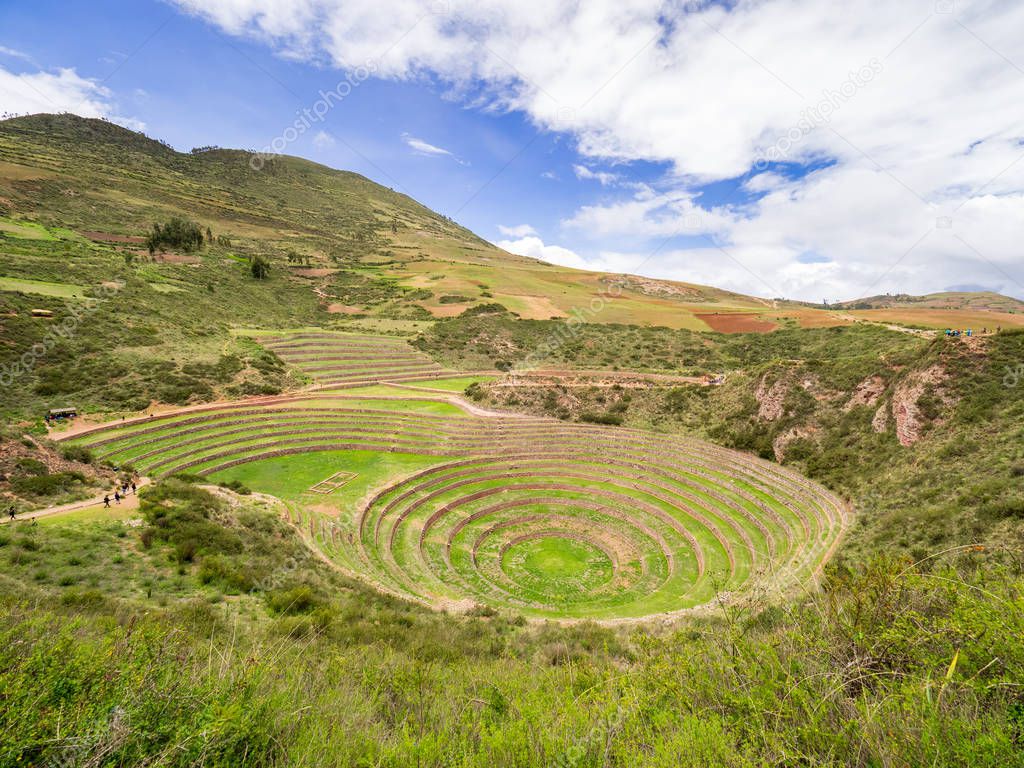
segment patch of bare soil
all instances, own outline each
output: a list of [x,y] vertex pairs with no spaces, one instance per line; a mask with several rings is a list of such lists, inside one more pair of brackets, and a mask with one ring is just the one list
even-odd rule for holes
[[607,282],[651,296],[692,299],[701,298],[701,293],[697,290],[685,286],[663,281],[631,275],[624,275],[611,278]]
[[178,253],[164,252],[160,252],[154,255],[154,260],[158,262],[177,264],[201,264],[201,258],[195,255]]
[[327,305],[327,312],[334,314],[343,314],[350,315],[363,314],[365,313],[365,309],[356,306],[337,303],[331,303]]
[[715,331],[725,333],[767,333],[776,329],[776,324],[765,320],[758,313],[699,313],[694,315]]
[[884,402],[877,410],[872,420],[872,429],[877,433],[883,433],[888,430],[889,422],[889,410]]

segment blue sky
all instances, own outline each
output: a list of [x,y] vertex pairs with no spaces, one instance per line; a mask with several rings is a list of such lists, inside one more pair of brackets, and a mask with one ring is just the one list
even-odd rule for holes
[[[74,67],[81,77],[96,79],[113,92],[120,112],[144,123],[146,133],[184,151],[208,144],[247,148],[263,148],[296,119],[296,113],[316,101],[321,90],[333,90],[342,79],[342,70],[281,59],[264,46],[232,37],[163,3],[139,2],[60,3],[45,0],[39,3],[6,5],[0,12],[0,45],[29,55],[32,61],[0,54],[0,61],[15,72],[34,70],[33,61],[45,68]],[[443,85],[429,82],[403,83],[370,78],[360,84],[316,126],[284,150],[334,167],[357,171],[382,184],[404,191],[437,211],[453,216],[487,237],[498,238],[497,223],[535,221],[540,226],[557,221],[556,209],[568,210],[588,196],[583,184],[576,182],[571,165],[578,161],[567,138],[533,129],[521,114],[483,113],[446,98]],[[457,158],[415,152],[405,143],[406,134],[451,151]],[[335,141],[314,145],[314,136],[322,130]],[[559,182],[542,177],[545,171],[559,175]]]
[[[258,149],[269,146],[326,92],[348,77],[347,96],[281,151],[360,173],[410,195],[509,249],[565,264],[714,284],[764,296],[837,299],[895,290],[925,292],[968,283],[1024,297],[1024,278],[1013,232],[1024,220],[1024,176],[1018,120],[1004,107],[1024,97],[1024,49],[1011,30],[1024,16],[1013,4],[981,1],[959,15],[937,12],[934,1],[895,9],[874,0],[854,0],[845,26],[831,16],[829,3],[799,0],[801,25],[788,24],[776,11],[782,0],[703,5],[690,10],[653,0],[530,3],[337,0],[194,0],[74,3],[44,1],[0,4],[0,111],[70,111],[113,118],[184,150],[207,144]],[[945,106],[953,98],[963,107],[953,116]]]

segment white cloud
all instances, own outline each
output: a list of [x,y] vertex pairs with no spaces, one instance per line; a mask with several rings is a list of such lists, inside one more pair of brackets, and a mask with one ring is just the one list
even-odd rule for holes
[[[711,282],[734,281],[737,289],[765,293],[763,274],[792,296],[819,300],[824,288],[847,297],[878,281],[877,290],[924,290],[939,282],[996,282],[1024,296],[1024,273],[1013,229],[1024,214],[1024,129],[1020,128],[1019,105],[1024,102],[1024,4],[997,0],[960,0],[945,14],[934,0],[848,0],[840,15],[828,0],[739,0],[729,3],[599,0],[479,0],[471,4],[453,3],[451,14],[425,14],[421,0],[391,0],[382,13],[380,0],[177,0],[232,33],[254,35],[288,54],[325,58],[348,70],[374,60],[379,76],[404,80],[435,75],[475,104],[522,111],[540,128],[572,134],[588,170],[597,162],[664,161],[672,170],[668,183],[659,185],[660,206],[633,193],[603,206],[588,205],[569,218],[582,235],[651,238],[675,230],[686,216],[700,216],[703,228],[749,268],[737,270],[715,250],[673,263],[661,252],[644,270],[681,270]],[[799,163],[828,160],[802,181],[762,175],[746,186],[765,197],[740,210],[722,201],[708,208],[694,193],[700,184],[744,176],[771,150],[779,158]],[[832,259],[829,263],[801,264],[797,257],[810,251]],[[935,221],[949,215],[954,226],[936,229]],[[716,269],[700,266],[705,255]]]
[[531,235],[512,240],[501,240],[496,243],[498,247],[515,254],[522,255],[558,265],[586,269],[590,268],[582,257],[570,249],[554,245],[546,245],[541,238],[535,235]]
[[72,68],[62,68],[53,73],[44,71],[16,74],[0,66],[0,106],[2,110],[13,114],[71,112],[86,117],[105,118],[131,129],[141,131],[146,124],[134,118],[117,115],[110,91],[95,80],[83,78]]
[[30,55],[19,50],[0,45],[0,55],[23,60],[31,63],[33,60]]
[[335,146],[336,140],[331,135],[326,132],[321,130],[314,135],[312,142],[315,148],[319,150],[325,150]]
[[614,184],[620,180],[619,175],[608,172],[595,171],[583,165],[577,164],[572,167],[577,178],[583,180],[596,180],[603,186],[608,186]]
[[450,156],[453,154],[448,150],[432,144],[408,134],[403,134],[402,137],[404,142],[411,148],[419,153],[430,155],[439,155]]
[[430,143],[407,133],[402,133],[402,141],[417,154],[428,156],[443,157],[448,157],[462,165],[468,165],[469,163],[463,160],[447,149]]
[[522,225],[512,226],[498,225],[498,229],[501,234],[510,237],[520,238],[537,234],[536,230],[528,224],[520,224]]

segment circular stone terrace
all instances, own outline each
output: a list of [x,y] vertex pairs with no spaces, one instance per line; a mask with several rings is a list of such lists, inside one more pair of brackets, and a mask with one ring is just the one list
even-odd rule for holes
[[300,504],[292,505],[310,539],[337,565],[387,592],[436,607],[484,605],[551,619],[631,619],[679,611],[706,604],[725,593],[735,596],[757,590],[783,593],[815,581],[845,528],[849,509],[838,497],[798,474],[767,461],[693,439],[628,429],[480,411],[457,397],[397,390],[401,395],[316,393],[194,408],[87,430],[70,439],[91,448],[97,458],[132,466],[152,479],[183,472],[212,476],[256,462],[301,462],[337,452],[416,457],[423,468],[384,478],[335,518],[312,511],[348,482],[350,468],[340,463]]

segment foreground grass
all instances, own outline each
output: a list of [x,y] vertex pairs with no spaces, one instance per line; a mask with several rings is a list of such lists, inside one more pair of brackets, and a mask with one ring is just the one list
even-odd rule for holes
[[[37,765],[569,766],[956,765],[1018,765],[1024,730],[1024,599],[1019,554],[1013,566],[993,567],[988,551],[959,551],[921,563],[879,562],[854,572],[832,572],[825,591],[788,606],[726,607],[672,628],[639,630],[529,625],[506,615],[442,616],[385,597],[344,580],[304,550],[296,535],[257,503],[232,506],[182,482],[155,487],[143,509],[146,526],[41,527],[4,531],[4,597],[0,604],[0,745],[0,766]],[[81,566],[86,584],[29,583],[24,569],[43,570],[67,557],[83,537],[88,562]]]

